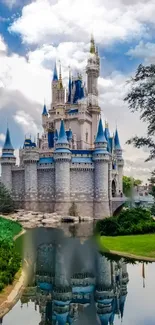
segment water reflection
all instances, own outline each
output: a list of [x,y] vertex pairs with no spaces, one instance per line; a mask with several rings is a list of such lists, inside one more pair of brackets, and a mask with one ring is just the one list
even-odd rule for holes
[[32,231],[28,232],[25,238],[25,245],[26,249],[24,259],[28,262],[29,278],[29,286],[25,291],[21,299],[21,307],[24,308],[28,304],[33,302],[35,311],[39,311],[42,321],[37,323],[41,325],[56,324],[60,325],[67,324],[94,324],[113,325],[116,313],[122,320],[127,294],[127,288],[128,280],[127,265],[122,259],[119,261],[112,261],[108,259],[103,255],[99,253],[93,241],[87,238],[81,245],[80,238],[65,238],[62,230],[38,228]]

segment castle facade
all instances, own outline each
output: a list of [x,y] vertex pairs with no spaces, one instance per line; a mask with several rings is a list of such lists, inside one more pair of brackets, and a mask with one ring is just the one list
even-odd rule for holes
[[80,74],[73,78],[69,70],[69,82],[67,92],[63,84],[61,67],[58,75],[56,63],[54,68],[53,79],[51,84],[52,92],[52,99],[49,111],[44,104],[42,115],[42,119],[43,133],[41,137],[38,135],[36,144],[29,138],[25,138],[23,148],[19,150],[20,163],[17,167],[14,151],[11,141],[9,129],[7,129],[5,142],[2,150],[1,163],[2,174],[1,179],[4,184],[11,192],[17,207],[35,211],[53,212],[56,211],[67,215],[74,202],[80,215],[94,216],[96,218],[101,218],[109,216],[112,212],[112,201],[113,197],[121,196],[122,190],[122,181],[123,167],[124,163],[117,128],[113,136],[110,135],[108,124],[103,125],[101,117],[101,109],[98,102],[98,80],[100,73],[100,60],[93,36],[91,39],[90,51],[86,67],[87,83],[87,88],[84,84]]

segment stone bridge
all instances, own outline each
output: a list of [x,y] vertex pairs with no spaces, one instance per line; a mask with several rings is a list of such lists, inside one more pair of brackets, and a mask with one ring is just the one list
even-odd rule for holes
[[128,198],[124,197],[126,196],[120,197],[121,196],[117,197],[113,197],[112,199],[111,206],[111,211],[113,216],[118,210],[118,213],[121,209],[124,203],[128,201]]

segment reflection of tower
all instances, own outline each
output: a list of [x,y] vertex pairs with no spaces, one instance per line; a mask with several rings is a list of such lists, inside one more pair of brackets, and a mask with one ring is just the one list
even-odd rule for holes
[[72,297],[72,290],[69,282],[69,276],[67,270],[67,266],[65,262],[65,254],[64,246],[62,245],[58,245],[56,249],[56,254],[55,275],[55,284],[53,292],[53,313],[52,317],[53,321],[58,321],[58,324],[66,324],[68,320],[69,314],[70,304]]
[[107,260],[108,259],[104,256],[100,254],[98,254],[97,277],[97,283],[95,295],[96,304],[98,317],[103,325],[108,325],[109,320],[112,314],[113,303],[114,295],[114,290],[112,282],[112,273],[111,262]]

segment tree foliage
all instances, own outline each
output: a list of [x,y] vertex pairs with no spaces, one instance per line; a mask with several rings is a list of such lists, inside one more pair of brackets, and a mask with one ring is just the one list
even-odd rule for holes
[[5,186],[1,183],[0,184],[0,213],[10,213],[14,211],[14,205],[13,200],[10,194],[10,193]]
[[123,177],[123,192],[128,198],[131,194],[132,188],[132,186],[137,186],[142,184],[142,181],[138,179],[133,179],[132,177],[124,176]]
[[150,152],[149,156],[146,161],[151,160],[155,158],[155,144],[154,140],[155,130],[155,77],[155,65],[153,64],[146,66],[140,64],[137,69],[135,76],[131,78],[128,82],[131,86],[130,90],[124,100],[128,103],[129,108],[132,112],[139,111],[140,113],[140,118],[142,121],[147,123],[147,133],[146,137],[141,137],[135,136],[130,139],[126,142],[129,144],[133,144],[135,147],[140,148],[146,146],[149,148]]
[[155,231],[155,222],[151,215],[151,213],[149,210],[142,208],[133,208],[131,209],[124,210],[117,216],[108,218],[101,220],[97,222],[95,232],[98,234],[106,236],[117,236],[130,235],[141,234],[154,233]]

